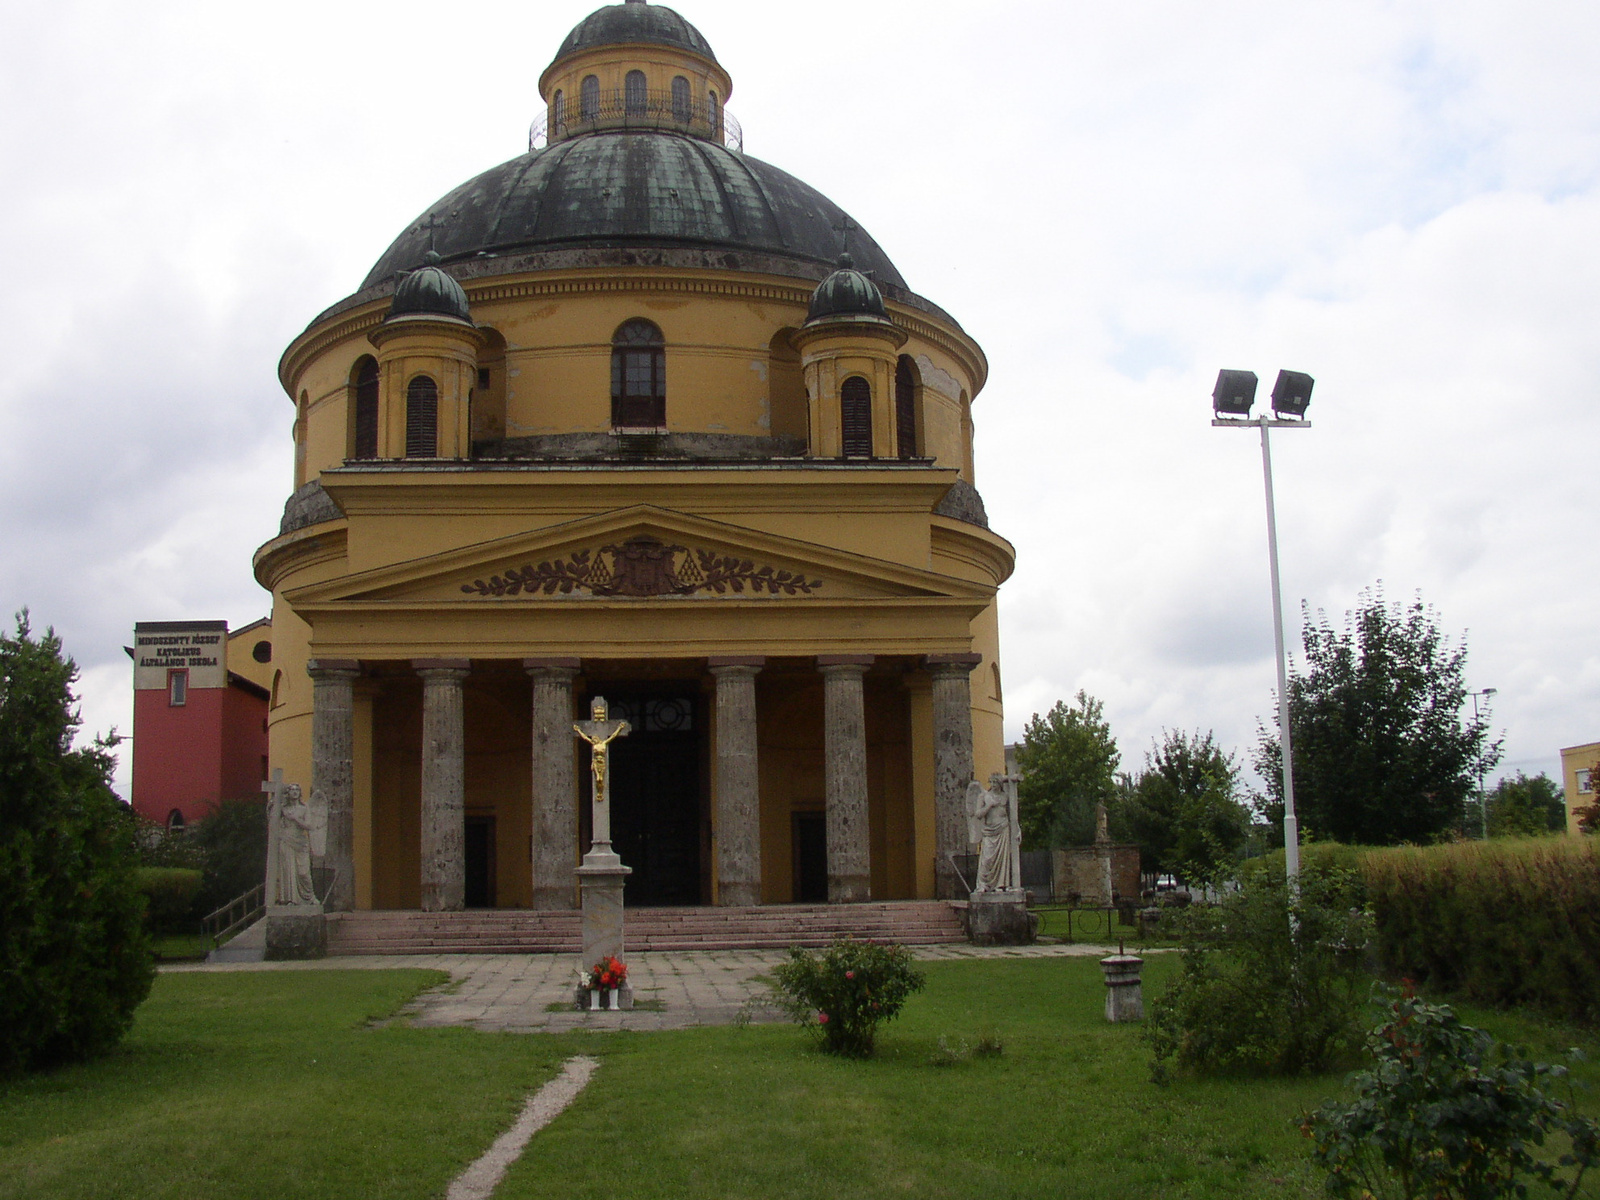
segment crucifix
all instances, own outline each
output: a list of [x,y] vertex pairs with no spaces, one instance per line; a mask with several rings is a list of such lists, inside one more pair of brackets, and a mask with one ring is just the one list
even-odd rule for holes
[[603,858],[615,859],[610,842],[609,790],[609,746],[611,742],[630,733],[632,728],[626,720],[608,720],[608,705],[603,697],[595,697],[591,704],[591,720],[574,723],[574,734],[591,747],[592,807],[592,845],[585,863]]
[[832,227],[834,231],[840,234],[841,240],[841,255],[848,255],[850,251],[850,232],[860,228],[848,215],[843,215],[840,223]]
[[[431,214],[417,226],[418,231],[425,230],[428,234],[428,249],[430,253],[436,252],[435,239],[435,230],[444,226],[444,222],[439,219],[437,215]],[[455,210],[447,215],[452,218],[458,214]]]

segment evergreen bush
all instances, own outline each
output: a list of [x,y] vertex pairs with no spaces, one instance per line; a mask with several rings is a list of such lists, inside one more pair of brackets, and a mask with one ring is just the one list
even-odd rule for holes
[[1504,1005],[1532,1003],[1584,1022],[1600,1019],[1600,844],[1593,839],[1564,837],[1465,843],[1369,852],[1364,860],[1364,873],[1382,960],[1387,970],[1481,1002]]
[[1352,870],[1313,861],[1303,865],[1292,926],[1290,896],[1283,871],[1269,866],[1247,872],[1238,890],[1211,904],[1199,904],[1164,916],[1183,944],[1181,971],[1150,1006],[1145,1032],[1155,1054],[1154,1077],[1163,1082],[1174,1069],[1202,1075],[1291,1075],[1320,1072],[1354,1056],[1362,1041],[1361,1012],[1372,980],[1364,965],[1371,921],[1360,905],[1361,881]]
[[909,996],[924,987],[924,976],[913,967],[910,949],[900,945],[880,945],[844,937],[816,955],[799,947],[790,948],[789,960],[775,969],[778,1001],[796,1021],[819,1035],[826,1051],[848,1057],[870,1057],[874,1050],[877,1025],[896,1016]]
[[86,747],[72,747],[77,720],[71,688],[77,672],[52,630],[35,639],[25,613],[18,616],[15,635],[0,635],[0,1075],[95,1056],[116,1046],[152,985],[153,964],[134,875],[137,858],[134,819],[110,789],[114,734]]
[[196,902],[200,917],[219,908],[265,881],[268,834],[266,804],[261,799],[230,799],[224,801],[198,822],[187,836],[201,853],[204,879]]

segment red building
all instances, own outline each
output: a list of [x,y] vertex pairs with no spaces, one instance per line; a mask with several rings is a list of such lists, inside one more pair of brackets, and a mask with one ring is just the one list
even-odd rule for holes
[[225,621],[138,622],[130,654],[134,662],[132,805],[141,816],[171,828],[180,828],[204,816],[224,799],[258,798],[267,772],[267,718],[272,651],[270,620],[263,619],[230,634]]

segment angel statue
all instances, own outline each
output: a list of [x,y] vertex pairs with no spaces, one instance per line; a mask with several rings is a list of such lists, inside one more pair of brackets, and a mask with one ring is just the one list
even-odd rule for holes
[[979,844],[979,860],[974,891],[981,892],[1012,890],[1021,886],[1016,834],[1016,818],[1013,793],[1010,787],[1014,777],[993,774],[988,789],[974,779],[968,786],[966,803],[971,840]]

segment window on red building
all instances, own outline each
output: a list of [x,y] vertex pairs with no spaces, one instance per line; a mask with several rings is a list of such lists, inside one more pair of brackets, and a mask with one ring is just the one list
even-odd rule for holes
[[183,670],[172,670],[168,672],[169,706],[186,706],[189,677],[188,670]]

